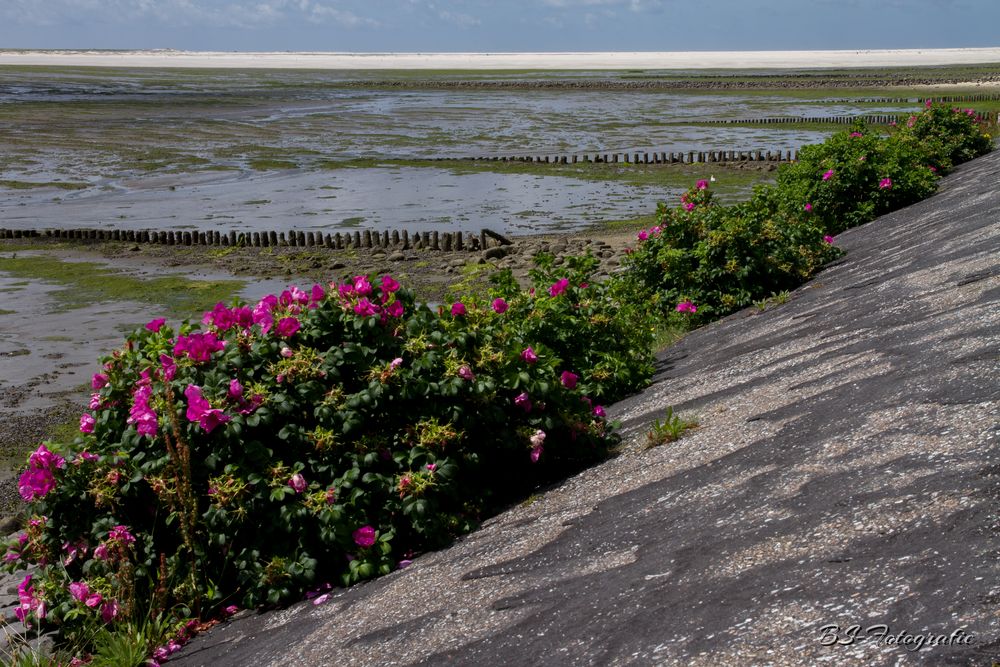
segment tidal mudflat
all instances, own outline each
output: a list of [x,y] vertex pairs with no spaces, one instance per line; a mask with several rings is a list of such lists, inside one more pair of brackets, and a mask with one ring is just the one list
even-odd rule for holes
[[[622,220],[653,211],[656,201],[672,199],[690,184],[693,175],[629,164],[597,173],[589,167],[464,161],[468,157],[537,156],[724,150],[791,150],[823,139],[838,126],[813,123],[766,125],[712,123],[766,117],[804,117],[905,113],[915,107],[915,98],[873,101],[871,91],[808,90],[789,91],[672,89],[672,82],[689,85],[690,76],[655,72],[477,73],[400,73],[284,70],[202,70],[0,67],[0,218],[7,227],[114,226],[125,228],[256,229],[321,228],[426,229],[437,224],[453,230],[492,227],[500,231],[578,229],[599,220]],[[737,178],[719,178],[722,195],[743,196],[755,179],[737,171]],[[727,77],[715,71],[700,78],[714,86]],[[727,171],[716,165],[711,176]]]

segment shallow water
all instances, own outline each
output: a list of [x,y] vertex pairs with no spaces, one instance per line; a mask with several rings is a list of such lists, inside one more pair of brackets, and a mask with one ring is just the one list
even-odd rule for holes
[[791,150],[823,139],[828,132],[777,126],[736,127],[692,125],[702,121],[777,116],[841,115],[901,111],[906,105],[867,105],[747,92],[693,94],[638,90],[562,89],[391,89],[343,87],[356,72],[108,70],[31,71],[0,67],[0,181],[77,183],[88,188],[73,192],[0,188],[0,226],[26,228],[71,227],[273,229],[425,229],[431,226],[447,229],[547,230],[579,227],[597,220],[625,219],[653,211],[656,201],[679,195],[677,190],[540,175],[462,174],[432,167],[329,169],[329,163],[361,158],[397,160],[479,156],[559,155],[707,150]]
[[412,231],[492,229],[505,232],[534,229],[570,229],[611,217],[627,218],[650,212],[658,202],[680,193],[666,189],[533,175],[482,173],[456,175],[443,169],[415,168],[370,168],[327,171],[296,170],[266,173],[254,172],[191,177],[105,182],[107,189],[95,188],[55,195],[48,191],[19,191],[0,198],[0,225],[12,228],[88,227],[113,229],[298,230],[408,229]]

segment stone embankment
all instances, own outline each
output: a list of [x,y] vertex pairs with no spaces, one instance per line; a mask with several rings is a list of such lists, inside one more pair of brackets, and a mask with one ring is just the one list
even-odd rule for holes
[[[1000,324],[1000,162],[1000,151],[961,167],[943,181],[940,194],[837,237],[847,255],[793,294],[784,305],[743,311],[693,333],[663,355],[652,387],[608,413],[622,421],[626,447],[620,455],[493,519],[446,550],[423,555],[402,571],[334,594],[321,606],[307,601],[285,610],[245,614],[197,638],[170,662],[178,667],[244,665],[567,665],[618,664],[712,666],[723,664],[812,665],[989,664],[1000,656],[1000,567],[996,558],[1000,537],[1000,399],[997,336]],[[668,406],[699,420],[701,427],[677,442],[645,450],[645,434]]]

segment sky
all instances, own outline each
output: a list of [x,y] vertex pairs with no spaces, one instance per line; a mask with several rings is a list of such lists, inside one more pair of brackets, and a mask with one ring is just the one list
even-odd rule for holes
[[0,48],[76,49],[89,48],[248,51],[427,52],[779,50],[1000,47],[1000,0],[655,0],[367,0],[0,0]]

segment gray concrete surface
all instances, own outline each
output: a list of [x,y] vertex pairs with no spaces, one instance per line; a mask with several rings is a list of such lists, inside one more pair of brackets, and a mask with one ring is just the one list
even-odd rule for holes
[[[572,478],[535,502],[510,509],[446,550],[422,556],[407,570],[336,594],[322,607],[307,603],[263,614],[247,613],[195,640],[169,664],[184,665],[738,665],[989,665],[1000,658],[1000,372],[1000,152],[960,167],[931,199],[844,234],[837,241],[849,253],[777,308],[744,311],[692,334],[662,357],[653,387],[613,408],[630,444],[621,456]],[[668,405],[697,418],[702,427],[678,442],[644,451],[644,433]],[[880,634],[893,638],[948,635],[950,644],[921,647],[878,639]]]

